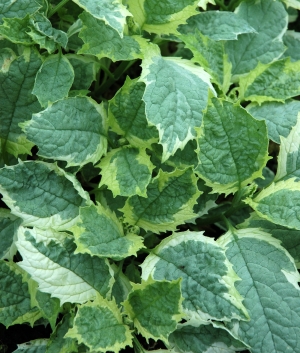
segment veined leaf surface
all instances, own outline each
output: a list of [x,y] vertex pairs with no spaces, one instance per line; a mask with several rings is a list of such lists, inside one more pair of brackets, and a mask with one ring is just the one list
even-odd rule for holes
[[36,238],[43,237],[45,232],[37,228],[32,229],[20,227],[16,244],[19,251],[23,258],[22,262],[19,262],[20,267],[27,271],[36,282],[38,282],[40,291],[48,293],[52,296],[60,299],[61,305],[66,302],[75,303],[83,303],[89,300],[95,299],[98,294],[104,297],[110,293],[113,282],[113,273],[107,260],[102,259],[85,254],[74,254],[76,247],[72,239],[65,234],[65,239],[59,242],[56,240],[57,236],[54,230],[51,238],[47,232],[47,240],[37,241]]
[[2,0],[0,6],[0,21],[4,18],[23,18],[28,14],[32,14],[38,10],[41,6],[40,5],[37,1],[33,0],[17,0],[13,1],[9,0]]
[[236,318],[243,320],[247,320],[248,316],[247,312],[242,303],[242,298],[235,288],[235,282],[239,279],[233,270],[231,265],[225,255],[225,250],[220,246],[211,238],[205,237],[202,232],[187,232],[178,233],[166,238],[154,249],[141,265],[142,269],[142,278],[147,279],[150,275],[156,280],[167,280],[171,281],[182,277],[181,290],[184,298],[183,305],[183,309],[188,318],[195,318],[201,321],[215,320],[226,321]]
[[300,292],[298,284],[300,277],[293,260],[286,250],[279,245],[279,241],[273,238],[268,234],[256,228],[231,230],[216,241],[227,248],[226,254],[241,281],[236,284],[237,289],[244,298],[244,304],[250,314],[250,321],[234,321],[228,324],[234,334],[247,344],[253,353],[277,352],[298,352],[300,348],[300,342],[298,338],[300,333]]
[[241,107],[225,101],[213,99],[213,105],[208,107],[200,132],[200,137],[198,141],[200,150],[199,155],[199,164],[195,171],[206,181],[207,185],[213,188],[213,191],[228,194],[236,191],[250,183],[262,175],[262,170],[268,159],[268,140],[266,126],[264,122],[255,119]]
[[54,103],[44,110],[34,115],[32,119],[23,124],[22,127],[28,139],[38,146],[39,150],[38,154],[43,157],[66,161],[68,166],[82,166],[90,162],[95,164],[102,156],[106,151],[107,147],[105,115],[101,107],[92,99],[88,97],[75,97],[60,100]]
[[154,178],[147,188],[147,198],[139,196],[132,196],[127,200],[125,205],[121,210],[125,216],[125,221],[130,224],[139,226],[147,230],[161,232],[169,230],[175,230],[177,225],[194,217],[193,207],[200,194],[197,188],[197,179],[190,168],[182,171],[176,170],[171,173],[165,173],[160,171],[158,176]]

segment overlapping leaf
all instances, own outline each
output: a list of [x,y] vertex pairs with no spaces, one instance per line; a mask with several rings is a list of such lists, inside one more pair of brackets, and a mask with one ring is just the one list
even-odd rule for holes
[[268,149],[268,140],[266,126],[264,122],[256,120],[242,108],[229,102],[213,99],[213,105],[208,107],[202,125],[198,142],[200,150],[199,155],[199,164],[196,171],[215,192],[223,192],[227,194],[238,190],[262,175],[262,170],[268,159],[267,153]]
[[150,161],[150,157],[147,155],[145,150],[126,146],[122,148],[115,149],[107,154],[101,161],[98,166],[102,169],[101,176],[102,174],[100,187],[105,184],[113,193],[114,197],[118,195],[123,196],[130,196],[137,195],[146,197],[146,189],[150,181],[151,181],[152,171],[154,167]]
[[20,163],[11,167],[5,167],[0,170],[0,190],[3,196],[3,200],[10,208],[12,213],[23,219],[23,224],[29,226],[37,226],[44,229],[51,228],[60,230],[67,229],[75,223],[79,214],[79,207],[90,203],[87,193],[81,187],[79,183],[73,175],[68,174],[53,164],[39,162],[29,161]]
[[292,178],[285,181],[283,180],[276,183],[272,183],[270,186],[263,190],[253,199],[249,197],[245,200],[257,213],[259,216],[276,224],[290,228],[300,230],[300,183],[294,180],[296,178]]
[[298,352],[300,348],[299,336],[300,332],[300,292],[298,284],[299,276],[293,260],[284,248],[279,245],[279,241],[273,238],[268,234],[256,228],[250,228],[239,230],[231,230],[224,236],[218,239],[218,242],[227,248],[226,255],[241,279],[236,285],[239,292],[244,298],[243,302],[250,315],[250,321],[235,321],[228,324],[235,335],[248,345],[252,353],[279,352]]
[[[18,250],[22,256],[22,262],[19,262],[20,267],[27,271],[31,276],[39,285],[39,290],[48,293],[52,296],[60,299],[61,304],[66,302],[77,303],[83,303],[89,300],[95,299],[98,294],[104,297],[110,293],[113,282],[112,270],[110,268],[108,261],[97,257],[92,257],[86,254],[74,254],[76,246],[71,238],[65,233],[64,238],[57,242],[57,236],[54,230],[52,236],[47,235],[47,240],[45,240],[45,231],[33,228],[34,229],[19,227],[18,240],[16,243]],[[38,238],[43,236],[44,240]]]
[[75,319],[73,328],[69,330],[65,337],[77,339],[79,343],[84,343],[91,351],[102,352],[104,353],[108,351],[118,353],[123,348],[127,346],[132,346],[132,336],[129,327],[123,323],[121,312],[114,301],[101,300],[99,299],[79,306]]
[[242,2],[235,12],[237,16],[246,21],[258,33],[253,33],[241,34],[236,41],[228,41],[226,44],[226,50],[232,65],[232,75],[240,75],[246,73],[254,69],[259,62],[267,64],[280,57],[283,53],[285,49],[282,41],[282,37],[287,27],[288,19],[288,15],[284,7],[280,2],[271,0],[247,0]]
[[94,58],[87,57],[74,54],[67,54],[67,58],[73,67],[75,76],[71,89],[76,90],[89,89],[92,83],[96,78],[96,73],[99,68],[99,65]]
[[[298,32],[292,31],[287,31],[283,37],[283,40],[284,44],[287,48],[283,55],[283,57],[290,57],[292,61],[296,61],[300,60],[300,51],[299,47],[300,41],[300,36]],[[299,8],[300,6],[300,1],[299,3]]]
[[17,250],[16,249],[14,242],[16,239],[17,230],[22,221],[21,219],[11,214],[9,210],[5,209],[0,209],[0,259],[7,259],[12,261],[15,254]]
[[169,334],[175,330],[178,322],[182,319],[183,315],[181,308],[181,303],[183,299],[181,295],[180,284],[181,280],[180,279],[169,282],[167,281],[155,281],[151,277],[146,281],[144,281],[140,284],[133,284],[133,290],[129,293],[128,298],[123,304],[126,312],[140,333],[148,340],[151,338],[155,340],[160,339],[167,343]]
[[[143,57],[141,47],[148,44],[146,40],[139,36],[128,36],[126,35],[121,38],[118,32],[114,29],[86,12],[84,12],[80,15],[83,25],[82,29],[80,32],[79,36],[85,44],[83,46],[78,52],[80,54],[89,54],[97,56],[99,58],[107,57],[114,61],[125,60],[131,60]],[[101,36],[94,35],[101,32]]]
[[87,253],[91,255],[95,255],[103,258],[107,257],[119,260],[132,255],[136,255],[136,252],[143,247],[143,239],[137,235],[131,233],[124,235],[122,225],[114,213],[98,204],[97,206],[91,205],[93,206],[85,207],[80,209],[80,220],[77,227],[73,230],[75,237],[75,242],[77,245],[76,253]]
[[184,24],[188,18],[196,14],[197,1],[193,0],[170,0],[166,3],[162,3],[157,0],[129,0],[128,3],[129,8],[139,29],[147,31],[151,33],[164,34],[178,34],[177,28],[180,24]]
[[146,279],[150,276],[157,280],[174,280],[182,277],[181,290],[184,298],[183,305],[184,312],[191,318],[196,318],[201,321],[205,321],[210,319],[224,321],[230,321],[233,317],[244,320],[248,318],[248,314],[242,303],[242,298],[235,288],[235,282],[239,279],[233,270],[231,265],[225,255],[225,250],[221,247],[211,238],[205,237],[202,232],[187,232],[176,233],[162,241],[145,260],[142,265],[142,278]]
[[35,76],[42,63],[40,55],[34,50],[26,49],[23,55],[12,61],[9,66],[4,66],[0,72],[0,104],[1,108],[0,115],[1,122],[0,131],[0,137],[2,140],[2,152],[7,151],[15,156],[26,153],[29,154],[33,144],[27,140],[24,134],[18,124],[30,119],[32,114],[38,112],[41,108],[39,103],[36,98],[31,92],[33,88]]
[[153,126],[149,126],[146,118],[145,109],[145,104],[142,100],[145,88],[145,86],[142,82],[138,82],[127,77],[123,86],[109,102],[109,113],[110,125],[115,132],[125,137],[133,147],[150,147],[151,144],[158,141],[158,134],[157,129]]
[[95,164],[102,156],[106,152],[107,146],[105,119],[105,115],[101,107],[93,99],[86,97],[76,97],[63,99],[56,102],[51,105],[45,110],[33,115],[32,119],[21,125],[28,139],[38,146],[39,150],[38,154],[43,157],[66,161],[69,166],[82,166],[90,162]]
[[157,177],[153,179],[147,188],[147,198],[135,195],[131,197],[127,200],[125,206],[120,210],[124,213],[126,222],[155,232],[161,232],[169,230],[175,230],[176,226],[194,217],[193,207],[200,194],[196,186],[197,180],[191,168],[184,170],[176,170],[171,173],[167,173],[160,171]]
[[141,80],[147,84],[143,98],[146,106],[146,116],[149,123],[156,126],[159,132],[159,140],[163,147],[163,154],[162,158],[164,162],[179,149],[183,149],[189,140],[196,138],[196,134],[195,127],[200,127],[202,121],[203,111],[207,106],[209,88],[213,89],[210,83],[208,74],[201,68],[190,63],[189,61],[177,58],[164,58],[158,55],[153,56],[149,54],[142,64],[143,70]]
[[43,107],[47,107],[49,103],[52,103],[60,99],[66,98],[74,80],[74,71],[71,64],[66,57],[61,54],[56,54],[48,57],[43,63],[40,69],[37,74],[35,81],[34,87],[32,93],[36,95],[40,103]]
[[0,6],[0,22],[4,18],[23,18],[28,14],[32,14],[36,12],[37,10],[41,8],[41,6],[38,1],[32,0],[17,0],[13,1],[9,0],[2,0]]

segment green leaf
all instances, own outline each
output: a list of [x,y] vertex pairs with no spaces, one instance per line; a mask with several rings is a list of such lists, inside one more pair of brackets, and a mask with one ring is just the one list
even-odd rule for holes
[[201,65],[212,77],[212,81],[216,83],[223,92],[226,93],[230,85],[231,75],[231,64],[228,60],[228,56],[229,55],[225,54],[224,42],[217,42],[205,36],[197,29],[196,29],[194,33],[180,35],[179,38],[185,43],[186,47],[191,50],[194,56],[193,61]]
[[159,141],[163,147],[163,153],[162,160],[165,161],[179,149],[183,149],[189,140],[197,138],[195,128],[201,125],[203,111],[207,106],[209,87],[214,91],[210,83],[208,74],[201,68],[192,64],[186,60],[178,58],[165,58],[158,55],[152,56],[148,54],[142,65],[142,73],[141,80],[147,84],[143,98],[146,106],[146,116],[149,123],[156,126],[159,132]]
[[[283,55],[283,57],[290,57],[292,61],[296,61],[300,60],[300,48],[299,50],[300,44],[300,36],[298,32],[292,31],[286,31],[286,32],[283,37],[283,42],[284,44],[287,48]],[[300,8],[300,1],[299,3],[299,10]]]
[[196,14],[196,7],[199,0],[169,0],[163,4],[158,0],[128,0],[129,9],[135,20],[139,29],[152,33],[161,34],[178,34],[177,28],[180,24],[184,24],[188,18]]
[[18,44],[27,45],[31,45],[34,43],[32,39],[28,34],[29,28],[29,20],[30,18],[31,17],[27,16],[22,19],[16,18],[8,18],[3,19],[3,23],[0,27],[0,35],[5,38],[14,43]]
[[34,322],[41,317],[37,309],[31,309],[31,301],[29,292],[28,283],[23,279],[26,275],[24,271],[16,264],[12,262],[7,262],[0,259],[0,322],[7,327],[19,323],[29,322],[32,326]]
[[198,157],[199,159],[199,164],[196,171],[208,186],[212,187],[214,192],[229,194],[237,191],[262,175],[262,171],[268,159],[268,140],[266,126],[264,122],[255,119],[241,107],[230,102],[212,99],[213,106],[209,106],[203,120],[203,124],[200,131],[200,136],[198,142],[200,150]]
[[256,102],[260,104],[266,101],[277,101],[282,102],[287,99],[300,95],[299,81],[300,79],[300,61],[290,62],[290,58],[286,59],[279,60],[269,64],[263,64],[259,63],[255,69],[246,76],[240,79],[240,99],[249,100]]
[[99,65],[94,58],[87,57],[74,54],[65,55],[73,67],[75,76],[73,84],[71,88],[73,90],[87,90],[91,87],[92,82],[96,80],[96,74],[99,68]]
[[298,119],[296,125],[291,129],[290,134],[286,137],[281,137],[281,141],[280,150],[278,157],[278,163],[277,172],[275,177],[275,181],[284,180],[291,178],[296,178],[298,182],[300,179],[300,116],[298,112]]
[[67,162],[67,166],[82,166],[90,162],[95,163],[99,160],[106,151],[107,147],[105,115],[102,108],[93,99],[86,97],[75,97],[60,100],[52,104],[45,110],[33,115],[32,120],[28,121],[21,125],[28,139],[38,146],[39,150],[38,155],[47,158],[53,158],[57,160],[62,160]]
[[16,249],[14,242],[16,240],[17,230],[22,221],[21,219],[11,214],[9,210],[5,209],[0,209],[0,259],[7,259],[12,261],[15,254],[17,250]]
[[122,314],[114,301],[109,301],[98,298],[97,300],[79,306],[75,319],[73,328],[69,330],[65,337],[76,338],[79,343],[84,343],[92,351],[101,352],[105,353],[109,351],[117,353],[122,349],[128,346],[132,347],[132,337],[131,332],[128,326],[123,324]]
[[109,102],[109,108],[108,113],[110,125],[113,131],[125,137],[133,147],[150,147],[152,143],[158,142],[158,130],[153,126],[149,126],[146,118],[145,109],[145,104],[142,99],[145,89],[145,85],[141,82],[137,82],[137,79],[133,80],[126,76],[126,80],[123,86]]
[[293,257],[298,269],[300,266],[300,231],[298,230],[290,229],[286,227],[280,226],[264,219],[259,217],[254,211],[251,215],[251,217],[241,224],[236,227],[241,228],[259,228],[264,231],[272,235],[276,239],[280,240],[281,244],[290,254]]
[[85,10],[96,18],[105,22],[105,24],[113,28],[118,32],[120,37],[123,37],[123,33],[126,22],[126,16],[132,16],[131,14],[122,3],[122,0],[102,0],[101,5],[93,0],[72,0],[77,4]]
[[183,315],[182,310],[182,299],[180,285],[181,279],[178,279],[171,282],[165,281],[154,281],[150,276],[147,281],[144,281],[140,284],[132,284],[133,289],[129,294],[127,299],[123,304],[125,311],[129,316],[137,330],[145,337],[147,341],[151,338],[155,340],[159,339],[167,343],[169,334],[175,330],[178,322],[182,319]]
[[286,5],[287,7],[291,7],[297,9],[299,9],[300,11],[300,1],[298,0],[282,0]]
[[204,8],[202,9],[206,10],[208,2],[209,3],[215,5],[216,5],[215,0],[199,0],[198,2],[198,6]]
[[258,33],[253,33],[241,34],[236,41],[230,41],[226,43],[226,50],[232,65],[232,75],[241,75],[254,69],[259,62],[266,64],[280,57],[283,53],[285,48],[282,42],[282,37],[287,28],[288,20],[288,15],[284,7],[280,2],[271,0],[247,0],[242,2],[235,12],[238,17],[246,21]]
[[136,256],[136,252],[143,247],[143,238],[131,233],[124,235],[124,233],[122,225],[114,213],[99,204],[96,206],[92,205],[88,207],[80,208],[80,218],[77,227],[73,228],[73,232],[75,237],[75,242],[77,246],[76,253],[87,253],[93,256],[95,255],[99,257],[109,257],[118,261],[124,258],[134,255]]
[[29,119],[33,113],[38,112],[41,108],[35,96],[31,94],[34,83],[35,76],[42,62],[40,56],[35,50],[25,49],[24,54],[11,62],[9,66],[5,66],[5,70],[0,72],[0,107],[1,105],[0,116],[1,121],[0,130],[0,135],[3,144],[1,149],[10,153],[16,157],[20,154],[31,154],[32,143],[28,141],[18,124]]
[[37,74],[35,81],[34,87],[32,93],[36,95],[40,103],[43,107],[47,107],[49,103],[52,103],[60,99],[67,97],[69,91],[72,85],[74,78],[74,71],[71,64],[66,57],[61,54],[57,54],[55,55],[51,55],[46,58]]
[[[127,299],[128,295],[132,288],[132,286],[130,282],[130,278],[122,272],[122,268],[119,266],[118,268],[117,266],[113,264],[112,267],[114,271],[114,276],[115,282],[113,285],[112,292],[112,296],[115,300],[119,307],[121,306],[121,303]],[[126,271],[128,267],[129,266],[127,266]]]
[[256,119],[261,120],[265,120],[268,130],[268,138],[280,145],[280,136],[287,137],[291,131],[292,127],[296,125],[297,119],[298,111],[300,111],[300,102],[297,100],[288,100],[283,103],[277,102],[263,102],[260,106],[256,103],[251,104],[247,106],[248,112]]
[[65,172],[53,164],[35,161],[31,161],[23,162],[19,161],[19,164],[13,166],[0,169],[0,190],[3,196],[3,200],[11,209],[13,214],[23,219],[23,225],[32,226],[36,226],[45,229],[49,227],[54,229],[61,230],[67,229],[71,226],[76,223],[79,213],[79,207],[90,203],[88,195],[81,187],[81,186],[74,176]]
[[270,186],[263,190],[253,199],[249,197],[243,200],[254,209],[259,216],[276,224],[293,229],[300,230],[300,214],[299,210],[300,206],[300,183],[295,181],[295,177],[284,181],[280,181],[276,183],[272,183]]
[[45,48],[50,53],[54,52],[57,48],[57,44],[65,49],[68,41],[68,37],[66,33],[60,30],[53,28],[51,22],[43,14],[37,13],[32,17],[30,22],[31,26],[31,31],[28,32],[28,34],[36,43],[40,45],[41,48]]
[[69,338],[64,338],[64,337],[67,332],[71,327],[73,323],[74,317],[73,313],[67,313],[59,323],[51,335],[47,345],[47,349],[46,353],[62,353],[77,352],[77,344],[75,339]]
[[113,192],[114,198],[118,195],[123,196],[130,196],[137,195],[146,197],[146,189],[150,181],[154,167],[150,161],[150,157],[146,153],[145,149],[140,149],[129,146],[124,146],[124,147],[112,150],[103,158],[98,166],[102,169],[101,175],[102,175],[99,187],[105,184]]
[[247,33],[254,33],[257,31],[251,27],[247,21],[241,17],[239,17],[236,13],[224,11],[207,11],[191,17],[187,21],[187,25],[182,25],[177,29],[181,34],[185,34],[191,37],[196,33],[199,32],[203,35],[206,36],[215,41],[226,40],[236,40],[240,34]]
[[190,352],[197,353],[209,352],[222,353],[233,353],[242,349],[246,349],[245,345],[244,345],[239,341],[233,338],[226,330],[219,328],[215,328],[211,325],[197,325],[193,326],[193,325],[186,324],[184,325],[180,325],[177,330],[170,334],[169,339],[170,345],[175,347],[175,349],[181,353],[186,353]]
[[230,230],[217,241],[227,248],[226,255],[241,279],[237,284],[237,289],[244,298],[244,305],[248,309],[251,321],[235,321],[228,324],[235,335],[248,345],[252,353],[279,352],[298,352],[300,348],[300,293],[298,284],[300,277],[293,260],[284,248],[279,245],[279,241],[273,238],[268,234],[256,228]]
[[20,227],[16,244],[23,260],[17,264],[30,274],[33,280],[39,283],[39,291],[51,294],[51,297],[59,298],[62,306],[65,302],[76,303],[83,303],[89,300],[95,299],[98,294],[105,296],[110,295],[111,288],[114,281],[113,276],[113,272],[107,260],[101,259],[97,257],[92,257],[86,254],[74,254],[76,247],[72,239],[65,233],[64,238],[59,241],[56,239],[60,236],[55,231],[49,232],[44,231],[37,228],[32,229]]
[[21,344],[17,344],[18,347],[19,348],[12,353],[47,353],[47,348],[48,340],[46,339],[35,339],[37,340],[32,340]]
[[153,179],[147,188],[147,198],[135,195],[131,197],[127,200],[125,205],[121,210],[125,216],[125,221],[132,225],[136,225],[147,230],[155,232],[163,232],[169,230],[176,230],[176,226],[196,216],[193,212],[193,206],[200,194],[196,186],[197,180],[191,168],[185,170],[176,170],[171,173],[167,173],[160,171],[157,177]]
[[[83,26],[79,34],[79,36],[85,44],[83,46],[78,52],[78,54],[89,54],[97,56],[98,60],[104,57],[110,58],[112,61],[127,60],[131,60],[144,57],[141,50],[142,45],[147,46],[147,40],[139,36],[128,36],[126,35],[121,38],[118,32],[111,27],[105,24],[102,20],[98,20],[87,12],[84,12],[79,16],[82,21]],[[101,33],[101,36],[98,36],[97,33]]]
[[0,6],[0,21],[2,21],[4,17],[5,18],[18,18],[22,19],[23,18],[28,14],[32,14],[36,12],[37,10],[41,8],[41,6],[37,1],[33,0],[13,0],[15,1],[7,0],[2,0]]
[[196,151],[197,145],[197,144],[196,140],[190,140],[181,151],[181,149],[178,149],[174,155],[169,157],[169,159],[165,162],[166,164],[174,167],[175,168],[181,169],[185,169],[191,166],[196,167],[198,164],[198,159]]
[[183,308],[188,318],[195,318],[199,322],[211,320],[228,321],[235,318],[244,320],[248,318],[248,314],[242,303],[242,298],[235,288],[235,282],[239,279],[233,270],[231,265],[225,255],[225,248],[221,247],[211,238],[203,236],[203,232],[187,232],[175,233],[162,241],[150,254],[141,265],[142,269],[142,278],[147,279],[150,275],[156,280],[175,280],[181,277],[182,279],[181,288],[184,299],[183,304]]

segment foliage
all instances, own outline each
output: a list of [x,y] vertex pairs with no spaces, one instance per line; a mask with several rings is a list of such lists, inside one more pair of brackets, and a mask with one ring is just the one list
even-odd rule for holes
[[148,351],[185,353],[249,351],[253,353],[300,352],[300,275],[300,120],[300,76],[299,33],[293,30],[300,4],[300,0],[72,0],[2,0],[0,7],[0,130],[1,148],[0,189],[3,199],[0,211],[0,322],[8,328],[17,324],[50,325],[53,334],[47,340],[43,338],[20,345],[15,352],[69,353],[134,351],[140,353]]

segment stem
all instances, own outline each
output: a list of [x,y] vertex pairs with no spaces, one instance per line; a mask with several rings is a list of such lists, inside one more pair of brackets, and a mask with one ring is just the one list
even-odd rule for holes
[[136,346],[139,352],[144,353],[145,351],[144,349],[134,334],[133,337],[133,342]]
[[95,95],[102,94],[108,90],[122,75],[126,70],[134,64],[136,60],[132,60],[134,61],[123,61],[112,75],[113,76],[110,76],[108,80],[101,85],[97,91],[95,91]]
[[61,0],[61,2],[56,5],[53,9],[49,11],[48,15],[48,19],[52,17],[58,10],[66,4],[69,0]]
[[224,4],[222,0],[215,0],[215,2],[221,9],[226,11],[227,10],[228,10],[227,6]]
[[240,5],[241,1],[242,0],[232,0],[228,6],[228,11],[232,11],[237,7]]

